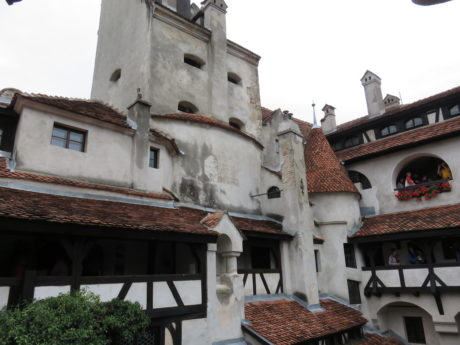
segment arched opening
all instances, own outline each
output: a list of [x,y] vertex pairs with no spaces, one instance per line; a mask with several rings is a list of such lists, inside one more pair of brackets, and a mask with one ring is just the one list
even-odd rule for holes
[[410,177],[414,184],[418,184],[433,181],[443,180],[444,179],[449,180],[453,178],[451,171],[449,167],[446,162],[441,159],[436,157],[425,156],[423,157],[419,157],[411,161],[405,165],[403,167],[398,173],[396,183],[402,183],[403,181],[408,184],[410,184],[410,180],[406,181],[409,172]]
[[228,72],[228,81],[233,84],[240,85],[241,85],[241,81],[242,81],[241,77],[236,74],[237,73],[232,72]]
[[195,114],[198,112],[198,108],[193,104],[189,102],[185,101],[181,101],[178,105],[178,110],[185,113]]
[[190,54],[184,54],[184,63],[194,67],[200,69],[205,65],[205,61],[202,59],[194,55]]
[[228,273],[227,260],[226,253],[230,253],[232,250],[232,245],[230,237],[224,234],[222,234],[218,236],[217,245],[216,272],[218,276]]
[[357,183],[361,183],[361,189],[370,189],[373,187],[372,186],[368,178],[363,174],[359,172],[355,171],[349,171],[348,174],[352,182],[356,184]]
[[229,124],[233,127],[239,130],[242,130],[244,127],[244,123],[240,120],[236,118],[233,117],[229,119]]
[[267,192],[267,198],[270,199],[280,198],[281,196],[281,191],[278,187],[274,186],[273,186],[269,188]]
[[434,344],[439,345],[439,340],[435,330],[432,316],[424,309],[414,304],[405,302],[395,302],[386,305],[379,310],[377,314],[380,330],[383,331],[391,330],[406,340],[410,343],[423,344]]

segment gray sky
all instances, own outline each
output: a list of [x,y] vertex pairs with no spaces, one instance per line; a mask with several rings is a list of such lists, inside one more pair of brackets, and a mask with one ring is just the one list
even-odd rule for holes
[[[311,102],[315,99],[318,116],[324,103],[335,105],[338,123],[366,115],[365,96],[359,80],[368,68],[381,77],[383,93],[401,94],[405,104],[460,85],[460,53],[458,19],[460,12],[460,0],[429,7],[416,6],[409,0],[276,0],[228,0],[227,29],[229,38],[262,56],[259,70],[263,105],[270,108],[290,109],[297,117],[311,121]],[[0,87],[15,87],[25,91],[74,97],[89,98],[97,36],[100,0],[26,0],[9,7],[4,0],[0,0],[0,28],[2,44],[0,50]]]

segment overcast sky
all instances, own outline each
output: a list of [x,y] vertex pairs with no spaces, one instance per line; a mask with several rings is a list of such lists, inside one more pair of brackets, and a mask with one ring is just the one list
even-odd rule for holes
[[[459,27],[460,1],[454,1],[436,6],[424,7],[415,5],[409,0],[228,0],[227,30],[229,38],[262,56],[259,70],[262,102],[265,107],[289,109],[298,117],[311,121],[312,115],[311,106],[312,100],[316,101],[318,118],[322,114],[321,109],[325,102],[336,107],[337,121],[341,123],[366,114],[365,96],[359,80],[368,68],[382,78],[383,94],[401,95],[405,104],[460,85],[460,62]],[[0,88],[15,87],[24,91],[85,98],[90,94],[101,0],[26,0],[9,7],[4,0],[0,0]]]

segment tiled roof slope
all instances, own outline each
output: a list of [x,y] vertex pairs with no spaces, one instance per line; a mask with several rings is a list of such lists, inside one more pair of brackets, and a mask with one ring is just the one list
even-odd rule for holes
[[167,119],[183,121],[188,121],[216,127],[232,132],[253,142],[262,149],[263,146],[257,139],[246,133],[226,123],[217,120],[211,117],[203,115],[186,113],[178,113],[176,114],[153,114],[151,118],[158,119]]
[[413,110],[417,108],[428,104],[432,102],[438,101],[456,94],[460,94],[460,86],[437,94],[417,101],[409,104],[396,106],[386,111],[384,115],[380,116],[375,116],[367,115],[351,121],[338,125],[336,131],[327,134],[334,135],[340,132],[343,132],[349,129],[356,127],[379,120],[383,118],[387,118],[398,114],[403,111]]
[[347,192],[358,193],[356,188],[339,162],[329,143],[323,133],[321,128],[314,128],[310,131],[305,148],[305,157],[307,176],[308,191],[311,193],[338,192]]
[[337,157],[341,160],[346,161],[352,161],[361,158],[367,158],[390,151],[404,148],[415,145],[419,145],[432,140],[435,138],[440,139],[460,133],[460,118],[455,118],[450,120],[405,132],[383,139],[378,140],[370,143],[364,144],[342,151],[336,152]]
[[269,109],[264,107],[261,108],[262,114],[262,123],[265,124],[268,122],[272,119],[275,112],[275,111]]
[[245,306],[245,316],[249,323],[247,327],[272,343],[276,345],[291,345],[300,343],[306,341],[321,338],[339,332],[364,325],[367,321],[360,312],[330,299],[325,299],[320,301],[323,311],[312,312],[307,309],[295,301],[281,300],[247,303]]
[[364,219],[362,227],[353,237],[373,236],[409,232],[415,231],[438,230],[453,228],[460,228],[460,204],[448,205],[432,208],[426,208],[419,210],[394,213],[380,215]]
[[365,336],[365,340],[357,345],[403,345],[403,343],[397,339],[393,337],[388,337],[386,338],[376,334],[366,334]]
[[186,233],[200,235],[216,235],[216,232],[208,230],[199,221],[206,216],[206,212],[187,208],[173,209],[109,201],[59,196],[4,188],[0,188],[0,217],[39,221],[44,221],[52,223],[71,224],[112,228],[166,232]]
[[44,104],[92,118],[125,128],[131,128],[127,121],[127,117],[110,106],[101,102],[93,100],[74,99],[70,98],[51,96],[39,94],[34,94],[16,93],[13,99],[11,106],[13,106],[20,96],[21,97],[39,103]]
[[33,173],[14,171],[15,172],[9,170],[6,158],[0,157],[0,178],[5,178],[31,181],[35,182],[55,184],[81,188],[98,190],[118,193],[126,195],[166,200],[173,200],[173,197],[167,194],[153,193],[148,193],[126,188],[103,185],[85,182],[52,176],[42,175]]
[[284,231],[283,233],[282,225],[273,221],[245,218],[237,217],[232,215],[232,219],[236,227],[240,230],[244,232],[261,233],[265,233],[279,236],[283,237],[287,237],[291,238],[292,236]]

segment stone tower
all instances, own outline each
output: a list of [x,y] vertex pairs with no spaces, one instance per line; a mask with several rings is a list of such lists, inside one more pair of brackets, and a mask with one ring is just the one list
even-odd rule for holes
[[151,113],[156,114],[185,112],[211,116],[220,121],[232,124],[257,137],[261,118],[258,73],[259,56],[226,39],[226,16],[227,6],[224,0],[213,1],[205,0],[200,8],[188,0],[102,0],[100,24],[92,91],[92,98],[99,99],[110,103],[124,111],[136,98],[137,90],[140,89],[144,99],[152,104]]

